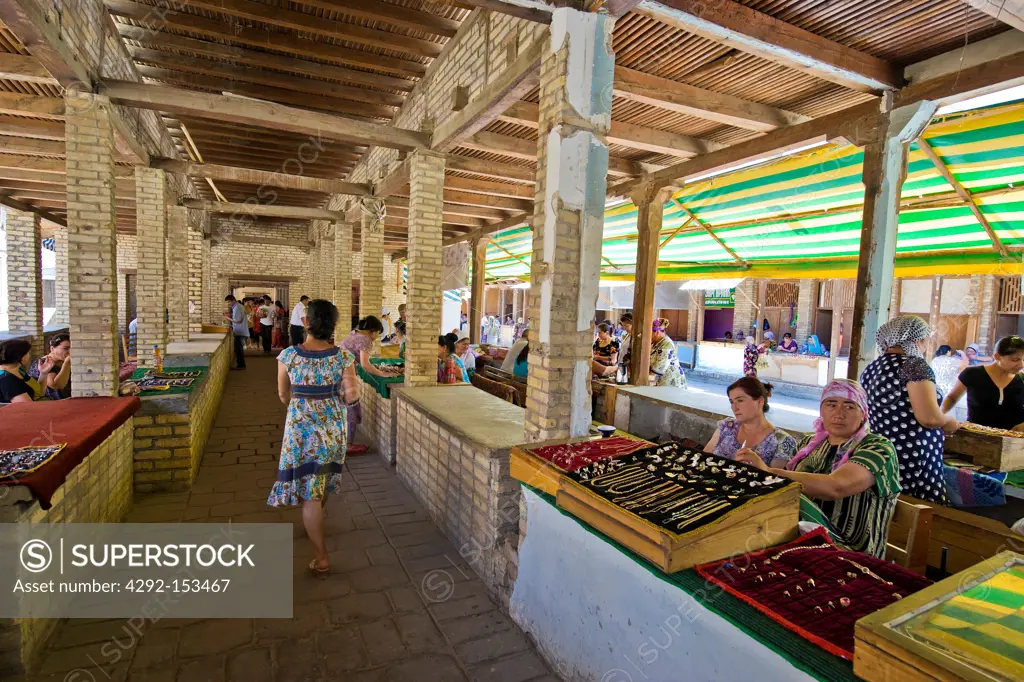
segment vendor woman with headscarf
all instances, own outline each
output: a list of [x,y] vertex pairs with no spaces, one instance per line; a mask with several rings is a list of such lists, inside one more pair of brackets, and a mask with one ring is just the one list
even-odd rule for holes
[[806,495],[816,502],[836,539],[852,550],[884,559],[888,528],[901,490],[897,456],[892,443],[885,437],[868,431],[868,397],[859,383],[838,378],[826,386],[822,394],[819,417],[814,424],[814,432],[803,438],[796,455],[784,469],[769,468],[760,457],[745,453],[737,455],[738,460],[802,484]]
[[872,430],[887,437],[894,445],[899,459],[900,479],[904,494],[942,505],[948,504],[943,473],[943,455],[945,434],[954,432],[960,427],[955,417],[943,413],[940,408],[941,397],[935,383],[935,374],[922,355],[920,344],[932,334],[928,325],[917,315],[901,315],[880,326],[876,339],[880,355],[865,368],[860,381],[868,395]]
[[668,336],[669,320],[662,318],[654,320],[652,326],[652,340],[650,364],[650,385],[655,386],[670,386],[686,388],[687,384],[679,365],[675,342]]

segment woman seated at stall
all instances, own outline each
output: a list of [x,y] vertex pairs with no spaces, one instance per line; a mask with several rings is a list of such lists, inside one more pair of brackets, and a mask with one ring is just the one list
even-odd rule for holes
[[758,456],[769,466],[783,469],[796,453],[796,440],[784,431],[775,427],[766,417],[769,408],[768,401],[772,391],[772,386],[752,377],[745,377],[736,381],[728,387],[727,392],[734,418],[726,418],[718,423],[718,428],[703,450],[730,459],[736,459],[739,453],[752,453]]
[[45,397],[50,400],[60,400],[70,398],[72,393],[70,380],[71,368],[71,344],[70,335],[66,333],[59,333],[52,336],[49,341],[49,354],[31,363],[28,371],[30,376],[37,381],[44,389]]
[[777,348],[778,352],[794,354],[798,352],[798,346],[793,338],[791,333],[787,332],[783,334],[783,338]]
[[375,342],[381,335],[383,331],[383,324],[376,316],[367,316],[359,321],[357,325],[339,345],[351,353],[357,360],[360,368],[372,375],[389,378],[395,374],[380,370],[370,362],[371,353]]
[[512,371],[513,375],[525,381],[528,377],[528,367],[529,343],[527,342],[516,355]]
[[500,368],[504,372],[509,373],[513,373],[518,359],[524,348],[528,346],[529,336],[529,329],[524,329],[519,339],[515,341],[509,350],[507,351]]
[[652,325],[652,339],[649,383],[653,386],[667,386],[687,388],[686,379],[679,366],[676,344],[667,334],[670,323],[666,318],[655,319]]
[[992,362],[987,365],[968,367],[961,372],[958,379],[942,404],[943,412],[948,413],[960,400],[966,391],[969,422],[1000,429],[1024,431],[1024,376],[1020,373],[1024,367],[1024,338],[1015,335],[1004,337],[998,341]]
[[469,377],[465,367],[455,352],[455,344],[448,335],[440,335],[438,341],[437,382],[443,384],[469,383]]
[[985,356],[981,353],[980,345],[976,344],[968,344],[965,349],[965,353],[968,359],[969,366],[973,367],[980,366],[992,361],[993,357]]
[[785,469],[768,467],[758,455],[748,452],[738,453],[737,460],[803,484],[806,496],[816,501],[823,515],[830,523],[833,536],[851,550],[884,559],[888,529],[901,490],[898,459],[892,443],[886,437],[868,432],[868,400],[865,391],[857,382],[837,378],[822,393],[819,418],[814,423],[814,433],[804,436],[797,453]]
[[609,321],[603,321],[597,325],[597,337],[593,344],[592,371],[596,376],[602,376],[614,374],[619,358],[620,343],[612,336],[613,326]]
[[[27,371],[30,361],[31,343],[24,339],[11,339],[0,343],[0,403],[31,402],[43,398],[44,390],[37,380],[30,376]],[[53,368],[53,361],[47,358],[43,358],[43,363],[40,367],[40,372],[44,375],[49,374]]]

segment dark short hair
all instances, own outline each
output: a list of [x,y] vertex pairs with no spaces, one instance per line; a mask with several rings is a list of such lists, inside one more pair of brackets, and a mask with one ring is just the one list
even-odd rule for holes
[[522,362],[527,361],[529,353],[529,343],[525,344],[517,357],[516,362]]
[[625,323],[633,323],[633,314],[628,312],[623,314],[620,318],[620,322]]
[[9,364],[20,363],[25,354],[31,351],[31,344],[28,340],[18,338],[0,342],[0,364]]
[[50,348],[56,348],[66,341],[70,343],[71,339],[70,334],[63,332],[52,335],[48,343]]
[[304,302],[310,300],[309,296],[303,295],[300,298],[300,302]]
[[359,320],[355,330],[373,333],[382,333],[384,328],[380,319],[374,316],[370,315]]
[[1010,335],[1001,338],[997,341],[995,352],[1001,356],[1005,356],[1012,355],[1024,352],[1024,338],[1017,335]]
[[450,333],[445,334],[445,338],[451,343],[453,348],[455,343],[457,343],[459,336],[458,334],[452,332],[448,332]]
[[790,332],[786,332],[783,334],[783,338],[792,338],[792,334]]
[[446,349],[449,354],[455,353],[454,341],[450,339],[448,335],[438,335],[438,346]]
[[951,346],[947,344],[941,344],[936,350],[936,356],[943,356],[949,354],[952,350]]
[[310,302],[306,312],[306,319],[310,335],[319,340],[328,341],[333,335],[340,315],[335,305],[329,301],[322,299],[317,299]]
[[278,300],[276,301],[274,301],[275,306],[279,307],[283,307],[282,302]]
[[612,323],[608,321],[601,321],[597,326],[598,330],[602,332],[609,333],[615,328]]
[[227,302],[236,302],[236,298],[234,296],[230,294],[226,296],[224,300]]
[[737,380],[727,387],[727,395],[733,391],[738,389],[743,391],[747,396],[753,399],[764,399],[763,412],[767,413],[769,410],[768,400],[772,394],[773,388],[772,383],[762,382],[757,378],[748,376]]
[[401,320],[397,320],[394,324],[396,331],[404,335],[406,334],[407,326],[406,322]]

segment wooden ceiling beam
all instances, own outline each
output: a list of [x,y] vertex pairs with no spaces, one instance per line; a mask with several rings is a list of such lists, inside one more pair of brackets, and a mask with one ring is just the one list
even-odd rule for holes
[[135,61],[159,67],[186,71],[203,75],[280,88],[332,98],[337,98],[390,107],[400,107],[405,100],[401,95],[368,90],[360,87],[341,85],[309,78],[297,78],[291,75],[277,73],[260,68],[230,65],[215,60],[183,56],[149,49],[130,48],[129,51]]
[[[227,139],[207,134],[199,135],[193,132],[190,125],[189,130],[191,138],[197,146],[201,146],[201,152],[209,148],[214,148],[226,151],[253,152],[265,157],[279,157],[283,160],[291,158],[297,161],[300,152],[309,163],[301,163],[302,166],[310,165],[355,162],[362,158],[359,153],[325,148],[321,150],[311,144],[304,146],[295,144],[287,145],[278,142],[268,143],[261,143],[255,140]],[[176,140],[183,143],[185,137],[175,131],[171,135]]]
[[276,33],[257,28],[239,26],[192,14],[144,5],[126,0],[104,0],[104,4],[112,14],[136,20],[148,27],[181,29],[199,35],[241,44],[300,55],[326,59],[332,62],[357,66],[390,73],[405,77],[419,77],[426,73],[426,65],[414,61],[381,55],[366,51],[343,48],[285,33]]
[[[6,154],[0,153],[0,168],[17,169],[22,169],[51,174],[57,177],[66,175],[66,161],[62,159],[47,159]],[[132,167],[114,166],[115,177],[134,177],[134,171]]]
[[56,140],[63,141],[65,136],[65,127],[63,122],[48,121],[14,117],[0,116],[0,135],[7,135],[49,140]]
[[40,216],[42,219],[65,228],[67,227],[67,223],[65,219],[43,208],[36,207],[29,203],[24,202],[0,193],[0,204],[16,210],[33,213]]
[[32,56],[9,53],[0,53],[0,79],[38,84],[53,85],[59,85],[57,79],[53,78],[39,60]]
[[[460,214],[447,213],[443,213],[443,221],[449,224],[469,227],[474,228],[486,225],[487,221],[482,219],[464,216]],[[408,209],[396,207],[389,207],[388,217],[394,217],[407,223],[408,219]]]
[[268,172],[255,169],[212,164],[206,164],[168,159],[154,158],[150,162],[151,167],[173,172],[228,182],[235,182],[254,185],[267,185],[282,188],[316,192],[361,195],[368,195],[371,189],[369,185],[353,183],[338,180]]
[[[205,161],[222,165],[252,167],[261,170],[281,171],[284,164],[280,157],[276,158],[268,154],[266,150],[239,149],[235,147],[222,147],[204,143],[203,157]],[[315,162],[301,165],[304,171],[315,172],[320,175],[336,178],[355,166],[355,162],[349,161],[332,161],[326,159]]]
[[343,220],[343,214],[325,209],[292,206],[237,203],[227,203],[190,198],[184,198],[179,201],[179,205],[198,210],[204,210],[212,213],[253,216],[321,220]]
[[525,199],[534,199],[536,192],[534,186],[528,185],[517,185],[483,180],[455,177],[450,175],[445,177],[444,186],[449,188],[497,196]]
[[615,95],[628,100],[753,131],[766,132],[809,120],[806,116],[664,78],[617,66],[614,75],[613,91]]
[[229,92],[251,98],[299,107],[306,109],[346,115],[370,120],[375,119],[391,120],[395,112],[394,108],[335,98],[301,93],[286,89],[246,83],[229,77],[223,78],[186,73],[176,70],[140,65],[136,69],[145,78],[156,80],[178,87],[196,89],[200,91],[212,91],[216,93]]
[[222,95],[202,93],[172,87],[119,81],[107,81],[99,87],[111,100],[124,105],[246,124],[259,127],[320,136],[330,139],[347,140],[407,151],[426,148],[429,142],[428,136],[418,131],[407,130],[385,125],[367,123],[281,105]]
[[[537,142],[486,131],[480,131],[459,146],[463,148],[495,153],[513,158],[536,162],[537,154]],[[617,157],[609,157],[609,174],[619,176],[636,176],[643,173],[643,167],[637,162]]]
[[703,0],[646,0],[637,8],[638,12],[685,31],[729,46],[767,60],[861,92],[876,92],[901,88],[904,84],[901,72],[895,65],[795,26],[731,0],[716,0],[710,3]]
[[188,5],[227,15],[261,22],[268,25],[345,41],[422,57],[433,58],[438,56],[444,48],[442,44],[422,39],[358,25],[332,20],[298,11],[286,9],[282,6],[272,6],[248,0],[188,0]]
[[[502,0],[457,0],[460,4],[483,9],[500,14],[504,14],[529,21],[545,24],[551,24],[551,11],[555,8],[552,6],[547,9],[534,8]],[[536,2],[535,5],[543,5],[543,2]]]
[[[491,220],[504,220],[508,215],[507,211],[490,208],[449,203],[443,203],[443,212],[456,215],[460,215],[470,217],[485,218]],[[409,204],[408,197],[403,197],[389,196],[386,201],[389,210],[393,207],[401,209],[407,209]]]
[[229,61],[250,66],[262,67],[324,79],[395,90],[408,91],[414,87],[415,80],[366,72],[344,67],[201,40],[145,28],[118,23],[117,28],[122,38],[144,44],[160,52],[173,49],[192,53],[213,59]]
[[30,115],[57,120],[63,120],[65,113],[65,104],[62,98],[31,95],[13,92],[0,92],[0,114]]
[[310,136],[302,136],[280,131],[244,128],[234,124],[181,116],[177,118],[164,118],[165,122],[173,134],[181,133],[183,123],[193,138],[237,139],[241,141],[256,141],[271,145],[276,145],[295,150],[304,144],[310,144],[334,152],[362,155],[369,148],[354,143],[320,139]]
[[512,199],[455,190],[445,188],[443,192],[443,202],[503,209],[514,211],[532,210],[533,200]]
[[448,154],[446,161],[446,169],[468,172],[498,179],[509,179],[535,183],[537,171],[533,168],[506,163],[478,159],[452,154]]
[[970,6],[1020,31],[1024,31],[1024,0],[963,0]]
[[[659,154],[664,154],[687,158],[726,146],[719,143],[639,125],[612,120],[607,139],[609,143]],[[537,130],[539,113],[537,104],[520,100],[511,106],[498,118]]]
[[16,154],[36,156],[65,156],[65,142],[57,141],[0,136],[0,154]]
[[372,20],[396,27],[419,31],[450,38],[454,37],[460,25],[460,22],[435,15],[425,11],[416,10],[376,0],[303,0],[302,4],[330,11],[336,11],[349,16]]

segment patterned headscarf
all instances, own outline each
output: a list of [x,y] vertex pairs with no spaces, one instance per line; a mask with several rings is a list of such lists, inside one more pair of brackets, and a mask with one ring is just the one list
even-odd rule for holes
[[[835,379],[825,387],[821,397],[821,404],[831,398],[837,398],[854,402],[859,406],[863,414],[863,421],[856,433],[847,441],[839,446],[837,456],[832,469],[834,471],[847,462],[850,456],[860,442],[868,434],[868,418],[869,414],[868,399],[865,390],[858,382],[845,379]],[[814,433],[808,444],[797,453],[790,461],[786,467],[790,470],[795,470],[797,464],[817,448],[829,435],[820,416],[814,421]]]
[[915,315],[901,315],[887,322],[879,327],[876,338],[876,342],[880,353],[884,353],[894,347],[900,347],[906,356],[922,357],[922,352],[917,343],[926,339],[931,335],[932,331],[923,319]]
[[658,318],[653,321],[652,326],[652,331],[655,333],[660,332],[667,333],[670,326],[670,320],[663,318]]

